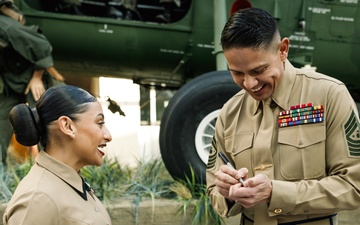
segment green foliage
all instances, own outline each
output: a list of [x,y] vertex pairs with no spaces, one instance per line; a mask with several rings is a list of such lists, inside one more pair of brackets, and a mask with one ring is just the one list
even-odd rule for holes
[[26,161],[23,163],[19,164],[14,162],[8,163],[8,166],[1,166],[0,164],[0,203],[5,203],[9,201],[12,196],[12,194],[15,190],[15,189],[21,180],[30,170],[32,165],[32,161]]
[[128,168],[122,168],[116,160],[110,160],[104,157],[103,164],[99,167],[91,166],[87,166],[81,169],[81,174],[88,182],[92,187],[95,192],[95,194],[101,201],[108,202],[112,199],[122,197],[126,195],[127,184],[131,181],[131,170]]
[[[122,167],[116,160],[112,159],[104,158],[103,163],[100,167],[92,166],[87,166],[81,169],[81,175],[85,178],[95,191],[95,195],[102,201],[108,204],[115,202],[121,201],[121,199],[132,199],[136,208],[135,209],[136,224],[138,224],[138,211],[140,203],[144,198],[150,198],[153,203],[153,211],[155,208],[155,199],[161,198],[176,199],[182,203],[182,206],[178,214],[188,215],[190,212],[193,225],[205,225],[210,224],[215,225],[219,225],[223,222],[215,212],[206,193],[206,185],[197,183],[197,178],[191,167],[191,177],[188,177],[184,180],[175,180],[170,176],[165,167],[161,158],[158,158],[151,161],[138,161],[137,166],[133,168],[127,167]],[[7,168],[0,168],[0,203],[5,203],[9,201],[16,187],[20,181],[29,171],[33,162],[27,162],[20,164],[11,162]]]
[[141,199],[143,197],[149,197],[153,199],[157,197],[170,198],[174,196],[169,187],[173,182],[173,181],[170,177],[165,175],[163,172],[165,169],[161,157],[150,162],[139,161],[137,169],[135,170],[128,188],[127,191],[129,195],[137,196]]
[[171,188],[177,195],[179,200],[182,202],[182,207],[179,212],[182,214],[187,214],[188,209],[193,210],[192,215],[192,225],[206,225],[210,224],[215,225],[221,225],[223,222],[222,218],[215,212],[210,201],[210,199],[206,194],[206,184],[201,184],[195,181],[198,180],[191,166],[190,167],[191,173],[191,177],[185,176],[186,180],[178,180]]
[[140,203],[143,198],[151,198],[152,202],[152,209],[154,212],[155,206],[154,200],[157,198],[169,198],[174,197],[174,193],[168,187],[174,182],[166,172],[161,157],[152,161],[138,161],[136,169],[127,167],[123,168],[114,160],[109,160],[105,158],[103,163],[100,167],[90,166],[83,167],[81,174],[90,184],[95,191],[95,195],[101,200],[108,203],[117,199],[121,201],[121,198],[132,199],[135,206],[135,223],[138,224],[138,211]]
[[0,203],[5,203],[9,201],[12,195],[13,191],[10,187],[12,186],[14,182],[12,181],[14,180],[10,173],[9,173],[2,167],[0,167]]
[[123,197],[132,197],[139,198],[139,202],[142,197],[159,198],[169,198],[172,192],[169,189],[169,185],[173,182],[169,176],[165,176],[163,172],[165,170],[161,159],[156,159],[150,162],[139,161],[137,168],[121,167],[116,160],[110,160],[105,158],[101,167],[89,166],[84,167],[81,171],[82,176],[85,178],[95,191],[95,195],[102,201],[108,201]]

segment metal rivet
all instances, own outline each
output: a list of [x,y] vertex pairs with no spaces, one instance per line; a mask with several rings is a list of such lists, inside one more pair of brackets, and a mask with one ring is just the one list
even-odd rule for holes
[[280,208],[276,209],[275,208],[274,213],[278,214],[282,212],[282,209],[278,209]]

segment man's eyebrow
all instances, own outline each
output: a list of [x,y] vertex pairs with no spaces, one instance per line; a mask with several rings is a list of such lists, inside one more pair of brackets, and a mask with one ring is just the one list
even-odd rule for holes
[[262,64],[252,69],[252,71],[256,70],[261,69],[268,66],[268,64]]
[[239,71],[232,69],[229,68],[229,71],[239,73],[242,71]]
[[[262,64],[258,66],[250,70],[250,71],[254,71],[260,69],[261,69],[268,66],[267,64]],[[229,71],[238,73],[242,73],[244,72],[240,71],[228,68],[229,70]]]
[[99,117],[99,116],[103,118],[101,119],[104,119],[104,114],[102,113],[100,113],[96,116]]

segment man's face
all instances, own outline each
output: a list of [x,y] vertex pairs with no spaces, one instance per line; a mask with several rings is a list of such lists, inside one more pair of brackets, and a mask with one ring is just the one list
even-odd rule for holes
[[246,48],[233,48],[225,51],[224,54],[228,64],[228,66],[235,83],[250,94],[255,99],[259,101],[269,98],[273,93],[279,84],[284,72],[284,63],[286,59],[288,50],[288,39],[283,39],[279,44],[275,44],[274,48],[268,48],[270,50]]

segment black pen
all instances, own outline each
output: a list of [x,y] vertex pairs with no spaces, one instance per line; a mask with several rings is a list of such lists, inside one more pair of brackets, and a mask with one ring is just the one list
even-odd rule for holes
[[[234,166],[233,166],[222,152],[219,152],[218,154],[224,163],[234,169],[235,169]],[[239,181],[244,187],[244,182],[241,177],[239,180]]]

